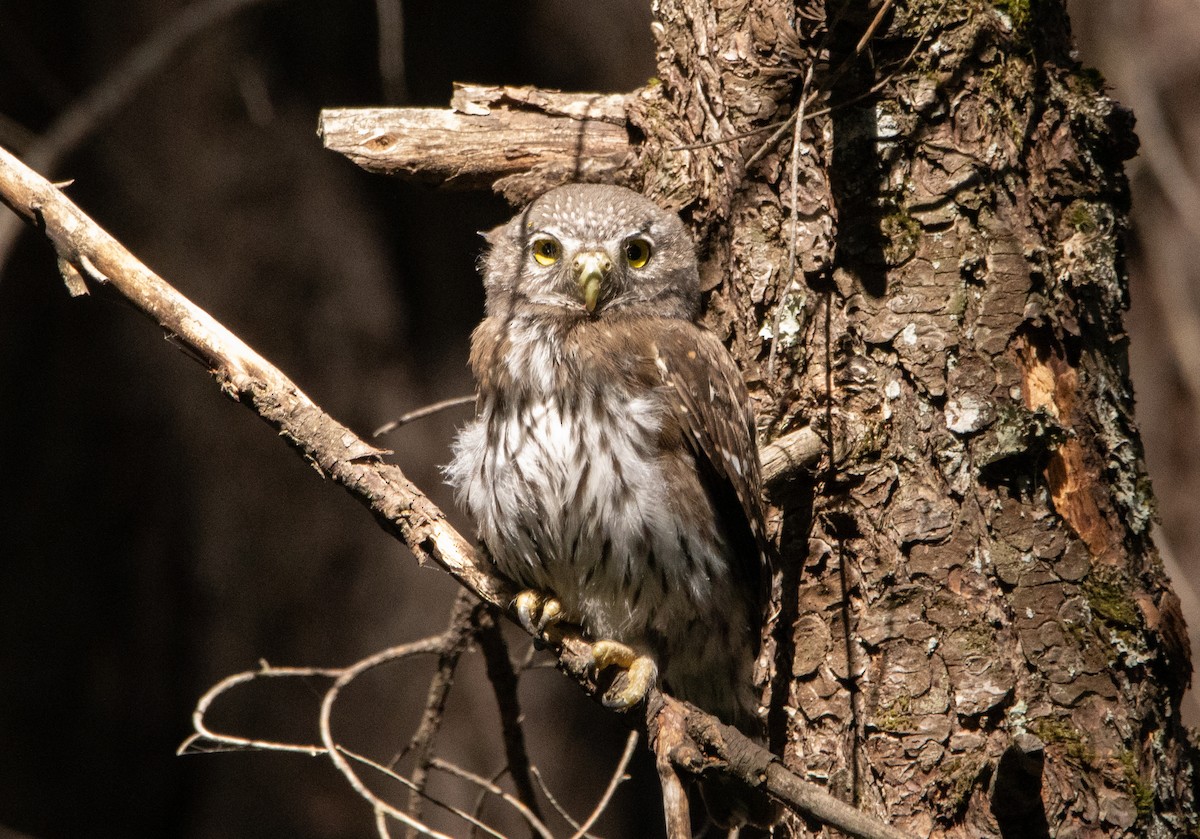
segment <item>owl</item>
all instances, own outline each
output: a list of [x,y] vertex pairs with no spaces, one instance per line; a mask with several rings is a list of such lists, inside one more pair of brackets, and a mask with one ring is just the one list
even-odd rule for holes
[[[498,570],[524,590],[515,603],[520,619],[534,634],[556,619],[578,623],[593,639],[597,666],[619,665],[629,670],[622,689],[607,695],[608,704],[623,708],[637,703],[658,677],[666,690],[756,737],[761,731],[751,670],[757,654],[768,559],[754,423],[747,391],[729,351],[699,323],[700,286],[693,240],[681,220],[634,191],[616,186],[572,184],[547,192],[506,224],[486,234],[488,249],[482,261],[487,316],[473,333],[470,362],[478,387],[477,416],[459,433],[447,475],[460,503],[473,516],[483,546]],[[718,822],[744,821],[735,803],[709,803]]]

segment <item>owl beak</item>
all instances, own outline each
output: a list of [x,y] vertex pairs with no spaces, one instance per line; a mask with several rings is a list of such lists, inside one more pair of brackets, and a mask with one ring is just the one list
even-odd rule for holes
[[594,311],[601,293],[602,284],[607,278],[612,268],[612,261],[608,254],[602,251],[590,251],[577,254],[572,262],[575,273],[577,287],[586,309],[590,313]]

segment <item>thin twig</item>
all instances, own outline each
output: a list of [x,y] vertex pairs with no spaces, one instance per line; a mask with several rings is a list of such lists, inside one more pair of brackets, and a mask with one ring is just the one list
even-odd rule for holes
[[499,797],[519,812],[542,839],[554,839],[550,831],[532,810],[517,798],[487,779],[440,758],[434,758],[431,763],[432,767],[474,784]]
[[858,42],[855,48],[855,55],[860,54],[865,48],[884,17],[893,4],[893,0],[884,0],[871,23],[870,23]]
[[378,808],[374,810],[377,833],[381,839],[391,839],[387,814]]
[[530,764],[521,722],[522,717],[518,693],[518,680],[498,620],[498,614],[495,610],[485,609],[476,613],[477,640],[485,659],[487,676],[496,698],[508,770],[520,799],[541,818],[530,773]]
[[[443,722],[445,708],[458,663],[469,645],[474,632],[473,613],[479,605],[477,599],[468,591],[464,589],[459,591],[451,611],[449,626],[444,634],[445,646],[439,655],[438,664],[428,690],[425,707],[419,726],[405,749],[404,754],[413,753],[415,758],[412,776],[413,786],[409,796],[408,811],[416,820],[421,818],[421,802],[425,792],[435,740]],[[413,834],[411,829],[405,834],[411,838]]]
[[571,839],[583,839],[591,827],[599,818],[608,806],[617,788],[626,778],[626,771],[639,739],[638,731],[631,731],[627,738],[626,745],[621,757],[604,793],[588,818],[582,825],[578,827],[576,833],[572,835]]
[[573,829],[578,830],[582,824],[574,819],[571,815],[556,798],[536,765],[531,765],[531,773],[538,785],[538,786],[553,808]]
[[[479,789],[474,803],[472,812],[478,818],[490,796],[488,789]],[[504,766],[490,776],[490,784],[497,784],[507,773],[507,766]],[[476,835],[473,829],[469,837],[472,839]]]
[[782,286],[773,321],[771,343],[768,359],[768,378],[773,379],[778,346],[782,340],[779,332],[790,293],[799,288],[796,280],[798,225],[798,191],[801,137],[804,120],[805,103],[808,101],[807,92],[813,76],[813,69],[810,63],[804,79],[801,92],[801,105],[796,117],[794,124],[790,166],[790,185],[791,219],[788,253],[787,277]]
[[195,733],[186,739],[177,749],[177,755],[191,754],[200,751],[209,752],[215,749],[201,748],[205,740],[216,744],[224,750],[269,750],[301,753],[316,756],[326,752],[322,745],[300,745],[220,733],[208,728],[205,717],[213,703],[226,692],[240,685],[266,678],[309,678],[314,677],[337,678],[344,670],[303,667],[273,667],[262,661],[260,669],[235,674],[227,677],[206,691],[198,701],[192,715],[192,722]]
[[784,127],[790,123],[790,118],[777,122],[771,123],[731,135],[712,140],[703,141],[669,147],[669,151],[673,152],[690,151],[714,147],[750,138],[769,131]]
[[[745,169],[749,170],[799,119],[800,123],[831,113],[859,102],[877,93],[885,87],[911,63],[950,0],[944,0],[938,10],[932,16],[908,55],[882,79],[866,91],[834,105],[805,113],[808,107],[833,86],[849,68],[850,62],[860,54],[870,40],[883,14],[893,1],[888,0],[860,39],[855,49],[817,90],[813,90],[806,96],[802,95],[800,104],[796,111],[784,121],[729,137],[695,144],[683,148],[699,148],[744,139],[775,127],[774,133],[746,160]],[[811,63],[803,87],[808,87],[811,76]]]
[[[414,818],[402,813],[374,796],[357,778],[341,756],[339,751],[390,776],[412,789],[417,788],[413,782],[368,759],[337,746],[329,730],[329,715],[340,690],[360,675],[380,665],[415,655],[428,654],[443,654],[456,640],[451,632],[393,647],[370,656],[346,668],[275,668],[264,663],[260,669],[233,675],[221,681],[202,696],[193,713],[193,725],[197,733],[186,740],[177,751],[181,754],[189,753],[203,740],[228,748],[268,750],[305,753],[314,756],[325,754],[346,774],[357,791],[375,806],[377,813],[383,811],[423,834],[438,837],[443,836]],[[265,678],[293,678],[315,676],[334,679],[334,685],[326,692],[322,707],[321,727],[323,745],[299,745],[226,734],[214,731],[207,726],[205,717],[213,702],[227,691],[239,685]],[[425,796],[442,807],[469,820],[469,816],[444,803]]]
[[[387,766],[339,745],[338,751],[350,759],[376,770],[382,774],[406,787],[413,793],[471,824],[475,828],[480,829],[499,839],[507,838],[472,815],[429,794],[423,789],[418,788],[414,780],[405,777]],[[418,818],[415,814],[409,813],[414,818]]]
[[388,815],[422,834],[441,839],[451,839],[444,834],[438,832],[377,796],[359,777],[333,736],[331,725],[332,711],[342,689],[363,673],[387,661],[406,656],[421,653],[442,653],[446,643],[443,635],[396,647],[366,658],[352,666],[344,669],[324,695],[320,709],[319,726],[322,741],[329,757],[357,793],[372,804],[376,809],[385,811]]
[[399,427],[419,419],[425,418],[447,409],[471,403],[476,400],[476,394],[471,394],[442,400],[408,412],[393,420],[381,426],[370,434],[373,439],[392,431]]

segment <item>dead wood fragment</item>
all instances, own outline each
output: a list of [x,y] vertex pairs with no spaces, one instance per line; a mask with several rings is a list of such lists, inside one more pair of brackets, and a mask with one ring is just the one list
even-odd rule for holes
[[327,109],[321,112],[318,132],[327,148],[344,155],[366,170],[391,175],[399,174],[438,185],[471,189],[494,189],[514,203],[522,203],[553,186],[570,181],[618,182],[634,156],[624,121],[625,95],[577,94],[523,87],[457,86],[450,109],[414,108]]

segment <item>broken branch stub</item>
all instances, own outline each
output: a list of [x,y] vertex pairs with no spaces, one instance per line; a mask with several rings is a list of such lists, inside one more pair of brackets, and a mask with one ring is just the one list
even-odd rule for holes
[[322,110],[318,132],[327,148],[342,154],[367,171],[408,177],[440,185],[470,189],[491,188],[514,203],[523,203],[550,188],[569,181],[622,182],[622,175],[635,157],[625,124],[626,95],[564,93],[525,87],[457,86],[449,109],[415,108],[362,108]]

